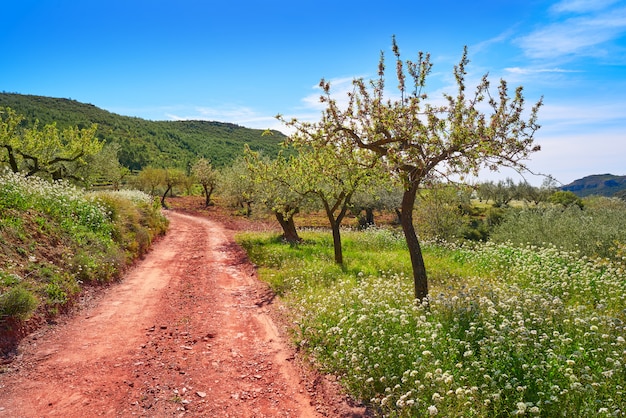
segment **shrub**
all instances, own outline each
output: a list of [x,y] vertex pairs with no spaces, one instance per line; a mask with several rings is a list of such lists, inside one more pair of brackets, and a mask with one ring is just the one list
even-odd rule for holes
[[0,316],[4,316],[22,320],[27,318],[36,308],[38,303],[36,297],[28,290],[20,286],[10,288],[6,293],[0,295]]

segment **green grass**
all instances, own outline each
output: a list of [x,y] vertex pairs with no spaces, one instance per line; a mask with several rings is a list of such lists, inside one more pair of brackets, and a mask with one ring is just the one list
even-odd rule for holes
[[624,416],[626,407],[626,354],[625,327],[626,322],[624,266],[621,262],[586,258],[554,249],[488,244],[463,247],[424,245],[424,253],[430,280],[429,304],[417,304],[412,297],[412,285],[407,252],[400,238],[385,230],[365,233],[347,232],[343,233],[346,265],[342,268],[333,265],[329,233],[304,232],[305,244],[289,247],[268,234],[248,234],[238,237],[254,263],[260,266],[260,276],[281,292],[283,300],[290,309],[294,341],[321,370],[336,375],[351,394],[369,404],[378,416],[400,417],[443,416],[454,417],[562,416],[575,417]]

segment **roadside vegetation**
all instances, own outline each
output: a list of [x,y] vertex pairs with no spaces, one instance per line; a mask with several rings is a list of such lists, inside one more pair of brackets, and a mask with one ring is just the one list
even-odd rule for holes
[[139,191],[109,191],[89,192],[63,181],[51,182],[35,176],[29,177],[18,173],[6,172],[0,175],[0,248],[0,320],[23,320],[35,313],[51,317],[66,309],[85,285],[106,283],[116,279],[127,266],[147,251],[153,240],[166,229],[167,223],[151,196]]
[[[333,261],[330,232],[303,231],[301,244],[285,245],[274,234],[245,233],[237,237],[259,269],[259,274],[280,294],[286,306],[293,339],[319,369],[337,376],[352,396],[371,406],[380,416],[399,417],[442,416],[474,417],[523,416],[569,416],[576,417],[623,416],[626,403],[626,340],[626,260],[621,246],[613,246],[610,258],[582,255],[581,251],[566,251],[546,241],[542,246],[491,242],[425,243],[424,254],[433,286],[427,303],[417,303],[412,296],[409,253],[399,231],[387,228],[375,228],[362,231],[345,231],[343,235],[347,262],[341,269]],[[587,223],[587,231],[595,235],[608,227],[600,220]],[[533,234],[534,224],[515,225],[521,234]],[[555,227],[571,227],[567,214],[563,215]]]

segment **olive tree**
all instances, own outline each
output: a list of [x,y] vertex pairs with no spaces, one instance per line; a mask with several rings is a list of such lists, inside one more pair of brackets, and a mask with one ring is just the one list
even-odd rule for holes
[[163,169],[158,168],[149,166],[142,169],[137,175],[135,179],[135,182],[139,188],[143,191],[148,193],[154,197],[157,193],[157,189],[163,184],[164,180],[164,173]]
[[370,183],[369,187],[358,190],[352,197],[351,212],[357,217],[360,229],[365,229],[376,225],[374,214],[375,211],[384,211],[394,213],[399,209],[402,195],[402,190],[388,176],[375,176]]
[[389,173],[401,181],[404,189],[400,210],[402,227],[410,254],[413,271],[415,297],[420,301],[428,297],[428,281],[420,244],[413,222],[413,211],[417,192],[421,185],[434,179],[463,179],[468,175],[477,175],[481,168],[495,170],[504,165],[519,170],[525,169],[523,162],[532,152],[540,150],[534,143],[534,134],[539,127],[536,120],[542,99],[534,105],[527,116],[524,112],[525,103],[522,86],[516,88],[513,97],[509,97],[509,91],[506,81],[501,80],[496,94],[492,95],[488,76],[484,75],[471,95],[466,92],[466,67],[469,63],[466,47],[459,63],[453,71],[456,82],[456,94],[444,94],[443,104],[428,101],[429,97],[425,91],[427,78],[432,68],[429,54],[419,53],[416,61],[402,61],[395,36],[391,46],[396,59],[397,93],[389,96],[387,89],[384,52],[381,52],[377,78],[368,82],[361,78],[353,80],[353,89],[348,95],[348,103],[342,107],[331,95],[331,83],[322,78],[320,85],[323,92],[320,99],[325,108],[320,121],[313,123],[293,119],[287,123],[301,134],[314,140],[319,138],[308,133],[323,132],[328,136],[346,138],[349,146],[366,150],[379,157]]
[[161,204],[163,208],[168,209],[166,201],[167,194],[172,192],[175,187],[180,185],[184,183],[187,176],[184,171],[176,168],[163,168],[162,171],[162,185],[165,190],[161,197]]
[[92,156],[87,160],[90,167],[90,175],[88,179],[91,183],[96,182],[101,182],[109,185],[115,190],[119,190],[124,179],[131,174],[130,169],[121,165],[119,161],[118,154],[122,147],[116,143],[106,143],[98,154]]

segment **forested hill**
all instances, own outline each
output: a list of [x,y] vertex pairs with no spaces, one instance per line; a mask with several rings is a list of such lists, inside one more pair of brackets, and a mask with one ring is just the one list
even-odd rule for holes
[[200,157],[208,158],[216,168],[227,165],[243,153],[244,144],[248,144],[254,151],[260,151],[269,156],[276,155],[285,136],[277,131],[272,131],[273,135],[263,135],[263,130],[247,128],[228,123],[201,121],[151,121],[138,118],[118,115],[91,105],[68,99],[6,93],[0,93],[0,107],[9,107],[25,117],[29,126],[38,120],[41,126],[55,121],[60,128],[69,126],[88,127],[94,123],[98,124],[98,137],[109,143],[118,143],[121,147],[119,158],[123,165],[133,170],[139,170],[149,165],[157,167],[178,167],[184,169]]
[[618,176],[610,174],[603,174],[599,175],[592,175],[584,177],[562,187],[562,190],[570,191],[581,197],[592,195],[611,196],[621,196],[626,195],[626,176]]

